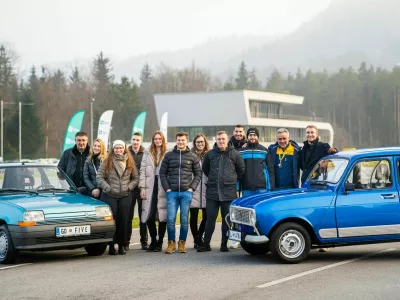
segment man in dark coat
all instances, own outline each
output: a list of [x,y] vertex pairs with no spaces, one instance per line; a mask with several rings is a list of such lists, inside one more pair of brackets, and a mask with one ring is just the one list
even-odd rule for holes
[[233,135],[230,140],[235,150],[238,150],[244,146],[247,142],[245,135],[244,129],[243,125],[236,125],[234,129]]
[[[141,250],[148,250],[148,241],[147,228],[146,224],[141,222],[142,200],[140,196],[140,190],[137,186],[132,193],[132,204],[128,219],[127,229],[127,233],[125,245],[125,250],[128,251],[131,237],[132,233],[132,223],[134,216],[134,211],[137,202],[138,204],[138,212],[140,224],[140,234]],[[142,140],[142,134],[139,132],[137,132],[132,135],[131,140],[131,146],[127,147],[134,160],[137,171],[140,172],[141,164],[144,152],[144,148],[141,146]]]
[[[220,209],[223,221],[229,212],[229,208],[232,201],[237,198],[237,191],[236,189],[237,181],[241,179],[245,172],[245,166],[243,158],[238,151],[234,149],[232,144],[228,142],[228,136],[225,131],[217,132],[216,143],[212,150],[207,153],[203,162],[203,172],[208,178],[206,196],[206,207],[207,219],[204,240],[204,244],[197,249],[198,252],[202,252],[211,251],[210,242],[214,231],[219,209]],[[222,222],[222,238],[220,252],[228,252],[227,241],[227,237],[228,227],[226,222]]]
[[302,185],[304,183],[315,166],[320,159],[329,154],[335,153],[338,151],[334,148],[331,148],[330,144],[319,141],[318,134],[318,129],[315,125],[311,125],[306,128],[306,135],[307,139],[304,143],[304,145],[299,153],[299,167],[303,172],[301,178]]
[[65,150],[62,155],[58,164],[58,166],[61,170],[65,172],[68,177],[72,180],[76,187],[85,187],[83,175],[85,161],[89,155],[90,148],[88,144],[88,135],[84,132],[77,132],[75,136],[75,147]]

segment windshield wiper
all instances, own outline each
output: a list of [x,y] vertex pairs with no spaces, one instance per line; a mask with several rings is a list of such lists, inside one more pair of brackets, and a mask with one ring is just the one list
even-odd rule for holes
[[323,186],[329,185],[327,184],[331,182],[323,181],[311,181],[310,185],[311,184],[320,185],[325,185]]
[[4,189],[0,189],[0,193],[23,193],[36,194],[36,195],[39,194],[35,191],[21,189],[11,188],[8,188]]
[[52,188],[45,188],[47,189],[41,189],[36,191],[39,192],[63,192],[74,193],[76,194],[77,192],[73,190],[69,189]]

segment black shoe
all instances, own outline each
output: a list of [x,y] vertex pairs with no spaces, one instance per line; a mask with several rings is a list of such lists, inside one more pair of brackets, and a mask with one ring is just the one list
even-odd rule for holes
[[204,244],[200,246],[197,248],[197,252],[204,252],[211,251],[211,249],[210,244],[208,244],[204,243]]
[[141,250],[148,250],[149,248],[149,246],[147,242],[141,242]]
[[111,246],[110,244],[109,249],[108,255],[118,255],[117,251],[114,246]]
[[199,240],[200,240],[199,236],[194,236],[194,249],[198,249],[199,245]]
[[162,247],[163,243],[162,241],[158,241],[155,246],[154,250],[152,251],[156,252],[160,252],[162,251]]
[[129,251],[129,244],[124,246],[123,245],[123,249],[127,252]]
[[119,246],[118,250],[118,254],[121,255],[126,255],[125,247],[123,246]]
[[156,246],[156,242],[151,242],[149,246],[148,246],[146,251],[149,252],[153,252],[155,250]]
[[227,242],[222,242],[221,244],[220,251],[223,252],[229,252],[229,248],[227,246]]

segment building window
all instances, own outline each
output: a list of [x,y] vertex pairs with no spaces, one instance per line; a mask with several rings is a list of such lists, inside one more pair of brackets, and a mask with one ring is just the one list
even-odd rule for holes
[[277,103],[264,102],[264,101],[249,100],[250,111],[251,113],[251,117],[256,118],[271,118],[278,119],[281,117],[282,111],[281,104]]

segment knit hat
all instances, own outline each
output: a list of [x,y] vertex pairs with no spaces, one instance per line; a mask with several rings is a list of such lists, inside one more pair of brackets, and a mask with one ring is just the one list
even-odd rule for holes
[[258,138],[259,136],[259,131],[258,129],[254,127],[250,127],[247,131],[247,133],[246,137],[248,138],[249,134],[253,134],[257,135]]
[[113,143],[113,147],[114,149],[116,145],[123,145],[121,146],[125,147],[125,142],[121,140],[115,140]]

